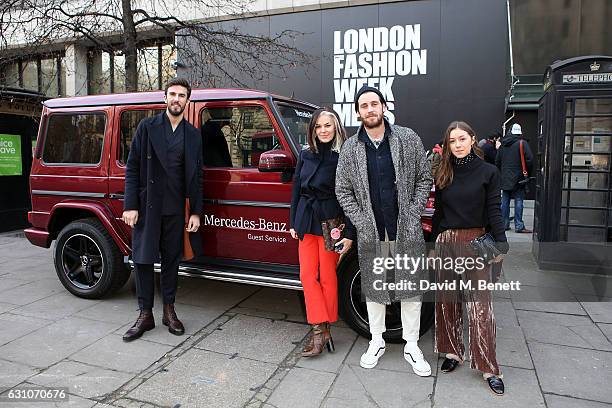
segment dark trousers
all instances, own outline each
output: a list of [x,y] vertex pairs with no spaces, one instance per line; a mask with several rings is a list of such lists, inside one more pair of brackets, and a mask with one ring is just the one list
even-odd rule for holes
[[[177,287],[179,262],[181,260],[183,248],[183,230],[185,226],[184,215],[169,215],[167,216],[162,216],[161,225],[160,243],[161,265],[161,285],[163,304],[174,304]],[[154,279],[153,264],[135,264],[137,297],[138,296],[139,309],[152,309],[154,302]]]

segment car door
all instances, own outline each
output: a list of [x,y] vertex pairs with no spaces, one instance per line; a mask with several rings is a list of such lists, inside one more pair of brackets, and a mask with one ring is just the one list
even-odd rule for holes
[[[153,116],[161,112],[165,109],[165,105],[161,104],[152,104],[150,105],[128,105],[116,106],[114,112],[113,133],[113,143],[109,159],[109,175],[108,186],[109,190],[108,203],[115,217],[120,221],[123,210],[125,187],[125,171],[127,159],[131,145],[132,139],[141,120],[147,117]],[[131,237],[131,228],[122,222],[118,222],[122,229],[122,233],[127,237]]]
[[255,262],[286,265],[297,265],[297,241],[292,239],[289,232],[289,215],[292,172],[262,172],[258,170],[259,159],[263,152],[279,149],[290,154],[295,166],[295,158],[266,100],[241,100],[234,101],[195,102],[194,121],[201,132],[203,140],[203,175],[204,207],[201,232],[206,263],[230,263],[235,261],[237,265]]

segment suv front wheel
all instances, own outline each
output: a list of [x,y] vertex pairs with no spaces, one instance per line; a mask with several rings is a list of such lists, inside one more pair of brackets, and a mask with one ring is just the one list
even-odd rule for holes
[[129,278],[129,271],[122,262],[122,255],[117,246],[99,220],[92,218],[73,221],[63,228],[57,238],[54,254],[54,261],[57,274],[61,282],[68,291],[77,296],[90,299],[98,299],[110,294],[121,288]]
[[[362,299],[361,282],[361,275],[357,257],[355,253],[349,254],[350,258],[343,260],[338,267],[339,305],[340,313],[347,324],[354,330],[362,336],[370,338],[366,304]],[[385,316],[386,330],[384,334],[385,340],[391,343],[399,343],[403,342],[402,335],[402,328],[400,308],[400,303],[396,302],[387,307]],[[420,335],[424,334],[430,329],[434,322],[434,303],[430,301],[425,301],[422,305],[421,312]]]

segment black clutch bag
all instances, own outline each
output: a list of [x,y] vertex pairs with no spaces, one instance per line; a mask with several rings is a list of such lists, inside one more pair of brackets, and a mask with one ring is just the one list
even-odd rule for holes
[[329,251],[335,251],[336,249],[335,244],[341,240],[343,235],[342,233],[344,229],[345,225],[345,221],[343,216],[339,216],[334,218],[325,220],[321,222],[321,226],[326,250]]
[[[502,253],[497,247],[495,239],[490,233],[486,233],[468,242],[469,246],[475,253],[479,257],[483,258],[487,263]],[[490,264],[490,282],[494,283],[498,281],[502,272],[502,263],[500,262]]]
[[487,263],[502,253],[497,247],[495,239],[490,233],[486,233],[482,235],[470,241],[469,240],[469,245],[476,255],[483,258]]

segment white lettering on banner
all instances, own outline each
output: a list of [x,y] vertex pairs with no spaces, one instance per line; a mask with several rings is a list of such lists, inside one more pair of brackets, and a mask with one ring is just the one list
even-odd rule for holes
[[427,49],[421,49],[421,28],[420,24],[402,26],[349,29],[345,31],[335,31],[333,35],[334,41],[333,78],[334,88],[334,101],[333,108],[339,115],[344,125],[350,127],[357,127],[360,123],[354,110],[354,97],[356,93],[362,86],[366,85],[378,88],[383,94],[387,102],[388,111],[386,115],[391,124],[395,122],[394,105],[395,98],[392,88],[396,76],[421,75],[427,75]]

